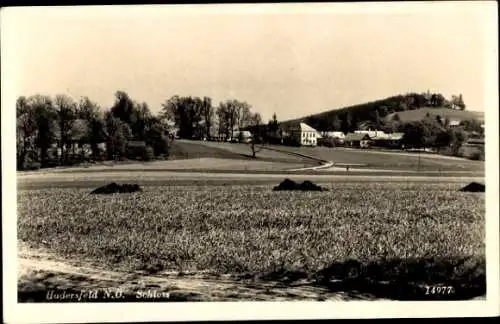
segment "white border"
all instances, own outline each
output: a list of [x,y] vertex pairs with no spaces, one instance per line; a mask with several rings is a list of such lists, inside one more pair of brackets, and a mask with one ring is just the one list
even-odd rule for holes
[[[2,127],[2,209],[4,285],[3,297],[4,303],[3,313],[6,323],[25,323],[151,321],[240,320],[362,318],[425,317],[470,317],[499,315],[499,257],[498,158],[498,38],[497,3],[493,1],[483,2],[486,48],[484,60],[486,106],[485,110],[486,130],[486,187],[487,293],[487,301],[447,302],[286,302],[163,303],[147,304],[143,303],[113,304],[17,304],[16,263],[16,217],[15,112],[11,107],[15,107],[15,76],[10,73],[10,68],[16,61],[16,54],[1,46],[2,95],[1,99]],[[439,8],[452,11],[455,6],[465,6],[471,3],[457,2],[433,3],[432,8],[417,2],[408,3],[288,4],[203,5],[203,13],[212,14],[219,13],[230,14],[242,12],[256,14],[279,12],[327,12],[364,14],[434,12]],[[9,21],[13,14],[31,8],[3,8],[1,18],[1,43],[15,36],[15,31],[9,30]],[[149,14],[154,15],[158,6],[123,7],[123,14]],[[194,6],[176,5],[171,14],[191,13]],[[116,7],[89,7],[85,9],[108,15],[109,10],[116,11]],[[83,14],[83,8],[72,11],[59,7],[61,14]]]

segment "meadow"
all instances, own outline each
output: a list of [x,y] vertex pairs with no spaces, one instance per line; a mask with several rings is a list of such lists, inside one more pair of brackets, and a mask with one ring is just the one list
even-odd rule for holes
[[[439,115],[443,119],[448,118],[451,120],[457,120],[476,119],[484,122],[484,112],[465,110],[461,110],[445,108],[424,107],[422,108],[397,112],[400,118],[400,120],[404,122],[421,120],[425,118],[427,113],[433,116]],[[387,115],[386,120],[391,120],[395,113]]]
[[306,158],[270,150],[263,150],[258,153],[256,159],[251,158],[252,152],[249,144],[240,144],[224,142],[201,141],[175,140],[171,145],[169,155],[169,160],[183,160],[197,158],[210,158],[242,160],[246,160],[266,162],[300,164],[315,164],[314,159]]
[[278,151],[313,156],[320,160],[331,161],[339,165],[350,165],[361,168],[387,169],[396,170],[407,170],[423,172],[428,171],[434,172],[449,171],[460,171],[485,172],[484,161],[475,161],[444,156],[425,154],[418,155],[414,153],[406,154],[400,151],[389,152],[372,149],[353,149],[339,148],[317,147],[299,147],[277,146],[269,146],[270,149]]
[[433,298],[457,299],[474,297],[485,293],[484,194],[456,192],[463,183],[371,182],[332,182],[323,184],[331,189],[327,192],[273,192],[269,184],[219,185],[166,185],[145,187],[141,193],[105,196],[88,196],[89,188],[52,188],[18,191],[18,239],[47,249],[65,257],[90,260],[105,267],[156,274],[165,271],[203,271],[218,275],[228,274],[235,277],[259,280],[274,280],[290,283],[303,279],[332,290],[363,290],[379,297],[398,299],[429,299],[424,290],[430,285],[453,286],[454,294]]

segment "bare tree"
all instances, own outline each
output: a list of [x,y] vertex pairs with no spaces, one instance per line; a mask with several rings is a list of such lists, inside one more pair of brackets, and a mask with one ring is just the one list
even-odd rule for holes
[[262,122],[262,119],[260,114],[258,113],[254,113],[256,114],[252,114],[250,120],[253,131],[253,132],[250,144],[251,149],[252,153],[252,158],[256,158],[256,153],[260,152],[262,150],[262,146],[256,148],[256,144],[258,144],[258,137],[259,127]]
[[17,168],[20,169],[24,168],[28,155],[36,153],[36,149],[35,140],[37,136],[37,127],[35,115],[32,107],[29,105],[26,97],[22,96],[17,99],[16,106],[17,127],[16,132],[17,146]]
[[204,134],[207,139],[210,139],[211,135],[211,130],[213,126],[214,109],[212,105],[212,101],[211,98],[207,97],[203,97],[202,102],[202,117],[204,124]]

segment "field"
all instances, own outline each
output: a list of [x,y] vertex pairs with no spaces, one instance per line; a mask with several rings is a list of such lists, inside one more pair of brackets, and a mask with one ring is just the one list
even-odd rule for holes
[[250,145],[246,144],[235,144],[223,142],[197,141],[179,140],[175,140],[172,144],[170,151],[169,158],[171,160],[185,159],[202,158],[213,158],[226,159],[259,161],[266,162],[283,163],[302,164],[306,163],[310,164],[314,162],[310,159],[272,151],[266,150],[259,152],[256,159],[251,158],[251,152]]
[[[457,120],[476,119],[484,122],[484,113],[480,112],[465,110],[457,110],[445,108],[434,108],[426,107],[418,109],[402,111],[397,113],[399,116],[401,121],[405,122],[410,121],[415,121],[424,119],[427,113],[428,113],[434,116],[439,114],[444,120],[447,116],[451,120]],[[386,119],[390,120],[395,113],[387,115]]]
[[[146,186],[141,193],[106,196],[88,196],[90,188],[74,186],[18,191],[18,239],[34,248],[43,248],[66,259],[85,260],[103,269],[158,276],[165,272],[190,273],[204,273],[215,278],[229,277],[242,285],[250,279],[254,284],[276,282],[292,286],[296,284],[325,290],[324,295],[341,292],[365,294],[371,298],[406,299],[460,299],[476,297],[485,294],[484,207],[484,194],[462,193],[456,190],[465,184],[463,180],[378,182],[341,180],[324,182],[330,192],[272,192],[271,187],[278,183],[273,179],[256,184],[214,181],[183,183],[165,181],[161,184]],[[426,296],[426,285],[453,286],[453,294]],[[22,284],[21,294],[26,293],[32,285]],[[49,282],[55,278],[53,274],[47,276]],[[247,298],[259,300],[259,296],[253,295]],[[162,286],[167,292],[176,289]]]
[[351,149],[343,148],[313,147],[268,146],[271,149],[286,152],[302,154],[315,157],[321,160],[330,161],[340,166],[349,165],[355,168],[369,168],[387,170],[426,171],[438,172],[445,171],[459,171],[484,172],[484,161],[475,161],[431,154],[404,153],[402,152],[385,152],[374,150]]
[[225,171],[242,172],[240,171],[257,172],[261,172],[284,171],[295,168],[306,167],[310,167],[311,163],[307,161],[300,163],[300,161],[292,162],[276,162],[259,159],[239,159],[223,158],[203,157],[201,158],[177,159],[162,161],[140,162],[135,161],[126,163],[112,163],[90,164],[85,166],[47,170],[42,170],[38,173],[64,173],[69,174],[83,172],[136,172],[187,171],[206,171],[210,172]]

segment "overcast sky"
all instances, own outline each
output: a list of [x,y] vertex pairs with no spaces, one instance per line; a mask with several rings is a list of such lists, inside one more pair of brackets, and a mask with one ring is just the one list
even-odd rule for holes
[[346,4],[309,6],[303,7],[290,4],[258,6],[254,5],[145,6],[127,7],[10,8],[2,11],[2,58],[12,91],[17,95],[68,93],[77,99],[85,94],[106,108],[113,103],[115,90],[125,90],[134,100],[148,102],[152,111],[158,111],[163,101],[174,95],[210,96],[215,103],[227,99],[245,100],[267,120],[275,111],[280,120],[288,119],[408,92],[441,92],[447,97],[461,92],[469,110],[484,111],[484,70],[489,67],[483,58],[493,34],[486,32],[487,12],[497,8],[481,4],[461,2],[457,4],[390,4],[374,6]]

